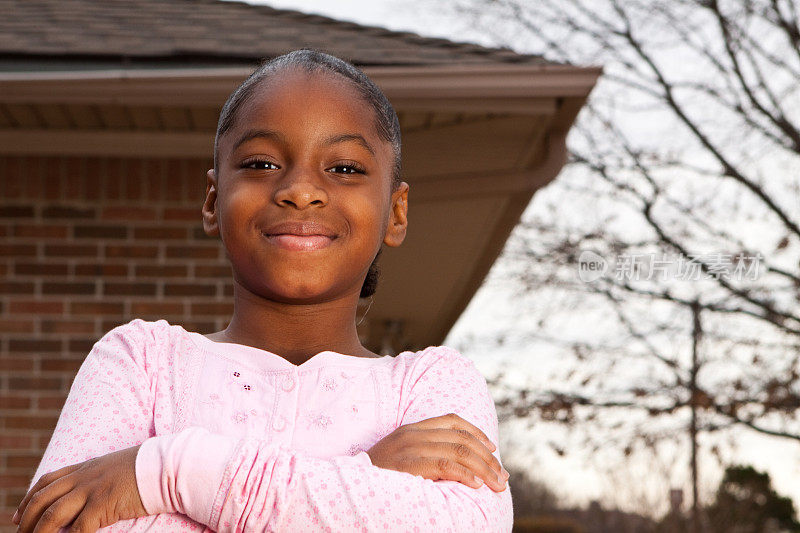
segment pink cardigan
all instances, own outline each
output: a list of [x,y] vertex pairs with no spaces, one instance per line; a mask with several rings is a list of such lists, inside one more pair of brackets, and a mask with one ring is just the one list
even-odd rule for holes
[[270,352],[243,345],[216,342],[163,321],[149,322],[136,319],[109,332],[93,347],[76,376],[54,432],[29,488],[45,473],[141,443],[136,462],[136,478],[143,504],[150,516],[119,522],[102,531],[504,531],[511,531],[513,514],[510,488],[498,493],[483,484],[478,490],[454,481],[438,481],[374,466],[365,450],[400,426],[452,412],[480,428],[497,446],[499,421],[485,380],[470,360],[450,348],[436,347],[379,358],[360,358],[326,351],[297,366]]

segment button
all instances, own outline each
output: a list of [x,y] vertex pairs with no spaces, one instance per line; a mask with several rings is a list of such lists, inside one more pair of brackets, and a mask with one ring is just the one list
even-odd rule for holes
[[274,420],[273,425],[273,429],[276,431],[283,431],[286,427],[286,420],[283,416],[279,416]]
[[289,392],[292,391],[295,385],[295,380],[291,375],[287,375],[284,379],[284,380],[282,384],[282,388],[285,392]]

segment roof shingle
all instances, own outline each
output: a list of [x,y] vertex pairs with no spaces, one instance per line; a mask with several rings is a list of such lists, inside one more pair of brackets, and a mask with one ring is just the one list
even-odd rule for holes
[[298,48],[309,47],[320,49],[361,65],[415,65],[525,63],[548,64],[541,56],[519,54],[507,49],[488,48],[469,43],[457,43],[444,39],[423,37],[409,32],[397,32],[295,11],[221,0],[37,0],[0,0],[0,55],[7,58],[96,59],[177,63],[202,61],[223,64],[227,61],[251,63]]

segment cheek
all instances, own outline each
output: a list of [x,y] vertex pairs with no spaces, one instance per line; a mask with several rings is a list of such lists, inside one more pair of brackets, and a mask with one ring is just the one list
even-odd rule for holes
[[259,206],[257,201],[258,195],[252,191],[248,191],[243,188],[234,188],[226,190],[224,195],[218,202],[218,207],[220,226],[220,232],[223,239],[241,232],[251,226],[254,214],[258,212]]

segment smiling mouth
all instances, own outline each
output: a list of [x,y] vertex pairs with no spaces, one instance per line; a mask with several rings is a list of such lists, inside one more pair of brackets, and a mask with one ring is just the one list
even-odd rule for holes
[[330,236],[314,234],[310,235],[286,234],[271,234],[261,233],[271,244],[284,249],[295,251],[312,251],[325,248],[331,244],[335,238]]

